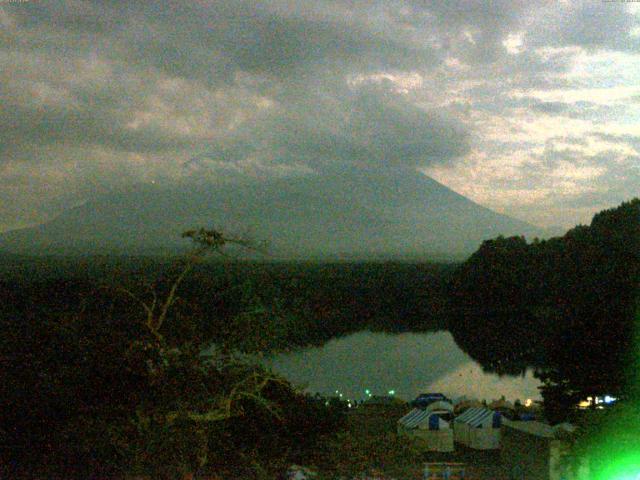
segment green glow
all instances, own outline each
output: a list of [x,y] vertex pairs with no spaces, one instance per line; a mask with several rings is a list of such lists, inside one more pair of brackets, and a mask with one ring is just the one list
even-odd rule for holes
[[576,446],[578,457],[586,461],[588,466],[588,477],[579,477],[575,480],[640,480],[640,326],[640,310],[637,316],[635,337],[634,342],[636,347],[630,362],[629,378],[631,382],[627,397],[619,400],[613,406],[601,413],[593,412],[593,418],[583,426],[584,430]]
[[594,480],[640,480],[640,440],[639,445],[635,447],[638,451],[630,453],[626,455],[614,459],[610,458],[608,464],[604,465],[600,468],[593,472],[593,476]]

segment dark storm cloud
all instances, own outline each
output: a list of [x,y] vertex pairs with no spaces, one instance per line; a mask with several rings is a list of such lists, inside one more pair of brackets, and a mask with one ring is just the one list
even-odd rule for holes
[[[267,77],[253,87],[279,99],[285,116],[315,117],[315,105],[308,104],[309,111],[290,114],[287,110],[299,108],[299,103],[286,93],[296,90],[301,97],[311,96],[318,77],[326,77],[327,83],[344,81],[345,74],[383,68],[406,68],[439,62],[431,41],[411,28],[409,12],[401,16],[381,2],[368,9],[362,5],[315,5],[311,3],[257,2],[59,2],[32,2],[10,12],[18,24],[12,36],[17,43],[17,50],[33,57],[37,64],[39,52],[56,53],[62,65],[51,65],[40,70],[75,69],[74,60],[93,55],[123,71],[123,75],[114,75],[113,83],[100,85],[75,80],[60,87],[71,97],[68,104],[46,105],[20,104],[21,98],[4,107],[4,121],[0,127],[9,142],[45,144],[55,142],[94,144],[117,150],[154,152],[177,149],[190,145],[193,139],[150,125],[134,129],[128,125],[136,105],[144,102],[159,75],[194,79],[219,89],[236,82],[239,74]],[[440,144],[449,142],[451,128],[443,129],[444,141],[439,141],[430,125],[424,140],[408,139],[409,129],[422,129],[418,122],[431,120],[408,103],[389,105],[389,130],[377,131],[376,139],[387,138],[385,145],[395,145],[389,134],[395,132],[408,143],[403,148],[409,157],[424,153],[449,157]],[[357,123],[366,121],[367,111],[375,117],[385,116],[384,103],[360,97],[362,117],[351,124],[354,133],[370,131]],[[148,87],[137,85],[133,91],[120,85],[128,73],[131,78],[148,76]],[[398,121],[400,117],[411,125],[403,131]],[[435,145],[430,149],[423,143],[434,139]],[[330,89],[323,85],[324,94],[333,95]],[[279,121],[269,118],[266,128]],[[406,115],[398,110],[401,105],[408,109]],[[10,59],[18,64],[24,61],[15,57]],[[43,78],[45,84],[58,80]],[[54,63],[51,56],[45,62]]]
[[209,81],[233,81],[235,72],[241,71],[281,78],[296,73],[305,77],[327,68],[361,72],[385,69],[419,69],[436,67],[447,56],[456,56],[471,64],[494,62],[506,55],[502,42],[509,31],[517,31],[535,8],[530,2],[514,1],[485,2],[467,1],[357,1],[339,2],[317,1],[239,1],[93,2],[60,1],[30,2],[16,12],[19,25],[28,31],[67,35],[65,43],[73,45],[76,52],[83,47],[99,48],[101,54],[114,60],[126,60],[137,65],[152,66],[170,75]]
[[[267,92],[273,94],[274,83],[303,84],[323,76],[331,78],[348,74],[385,69],[411,69],[434,68],[448,55],[456,55],[469,63],[480,65],[506,55],[502,42],[509,29],[518,30],[532,13],[533,7],[527,2],[498,2],[489,6],[484,2],[304,2],[300,1],[250,2],[73,2],[32,2],[13,12],[27,35],[53,36],[57,41],[63,33],[66,39],[56,47],[65,58],[91,51],[110,61],[128,64],[137,69],[153,68],[170,76],[201,80],[215,86],[220,82],[236,82],[238,72],[268,77]],[[576,14],[589,32],[589,25],[617,27],[626,33],[631,24],[630,16],[617,9],[600,9],[595,21],[585,13],[592,13],[589,6],[580,4]],[[143,151],[153,150],[153,132],[140,131],[140,146]],[[570,44],[581,36],[574,32],[556,36],[554,42]],[[102,132],[108,138],[110,130],[120,130],[119,119],[104,118],[111,125]],[[94,101],[93,108],[101,108],[101,100],[110,101],[89,90],[85,94]],[[128,148],[137,144],[132,138],[107,142]],[[513,58],[506,63],[516,70],[527,68],[533,58],[521,59],[522,65],[513,65]],[[566,63],[546,65],[551,71],[565,68]],[[168,141],[166,147],[159,139],[158,149],[173,148],[173,141]],[[553,28],[563,30],[565,19]],[[587,39],[593,45],[597,39]],[[552,55],[543,62],[551,62]]]
[[82,2],[82,15],[68,7],[68,2],[33,2],[20,14],[20,25],[30,28],[60,29],[71,35],[85,35],[96,30],[98,35],[109,36],[115,48],[103,54],[120,58],[124,57],[139,65],[154,66],[170,75],[212,81],[220,80],[233,81],[236,70],[280,77],[310,66],[320,68],[337,63],[367,65],[371,68],[404,68],[434,61],[435,51],[427,38],[411,32],[409,25],[401,26],[402,18],[395,18],[382,3],[370,9],[352,10],[347,5],[304,2],[262,2],[244,1],[184,2],[170,1],[166,2]]

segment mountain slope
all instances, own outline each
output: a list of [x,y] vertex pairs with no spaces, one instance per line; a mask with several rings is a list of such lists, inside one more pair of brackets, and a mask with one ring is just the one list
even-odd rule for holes
[[473,252],[482,240],[500,235],[541,235],[540,229],[482,207],[428,177],[411,170],[389,170],[353,168],[318,175],[230,185],[184,185],[179,187],[163,188],[153,185],[141,186],[99,198],[67,211],[54,220],[39,227],[8,232],[0,236],[0,249],[8,252],[50,254],[123,253],[136,254],[173,252],[185,243],[179,239],[181,231],[201,226],[214,227],[268,241],[272,255],[277,258],[398,257],[460,256]]

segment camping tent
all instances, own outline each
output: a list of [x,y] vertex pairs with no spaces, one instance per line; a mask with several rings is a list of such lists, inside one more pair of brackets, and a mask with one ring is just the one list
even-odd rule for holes
[[449,421],[453,419],[454,406],[450,402],[446,401],[437,401],[430,404],[426,407],[425,411],[431,413],[435,413],[445,420]]
[[474,449],[485,450],[499,448],[500,440],[500,431],[502,415],[498,412],[482,408],[470,408],[454,419],[454,437],[455,441]]
[[430,404],[426,407],[425,411],[429,412],[433,412],[440,411],[452,413],[454,409],[453,405],[447,401],[437,401]]
[[448,401],[447,397],[441,393],[421,393],[416,399],[411,402],[413,407],[421,408],[425,408],[431,403],[442,400]]
[[580,461],[567,471],[563,471],[563,457],[570,453],[571,436],[576,427],[569,424],[561,424],[554,427],[537,421],[513,421],[505,420],[502,427],[501,438],[501,458],[504,468],[510,473],[513,478],[521,478],[525,471],[528,478],[539,480],[559,480],[563,478],[588,478],[588,466],[586,461]]
[[503,417],[511,420],[517,418],[515,406],[510,402],[504,399],[504,397],[498,400],[495,400],[488,405],[489,409],[499,412],[503,415]]
[[419,409],[414,409],[401,418],[398,422],[397,430],[398,434],[419,440],[426,450],[431,451],[450,452],[454,450],[453,433],[451,429],[450,424],[434,413]]

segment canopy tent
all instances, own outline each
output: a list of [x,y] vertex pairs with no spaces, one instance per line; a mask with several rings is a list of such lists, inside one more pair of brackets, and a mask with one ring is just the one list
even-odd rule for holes
[[588,478],[588,461],[584,458],[573,464],[568,471],[563,469],[563,459],[570,451],[570,446],[572,442],[571,435],[575,431],[575,427],[569,424],[561,424],[554,427],[537,421],[514,421],[504,420],[501,435],[501,460],[506,472],[510,472],[514,478],[526,471],[529,478],[552,480]]
[[397,433],[417,440],[429,451],[450,452],[454,450],[453,433],[449,423],[444,420],[435,413],[415,408],[398,420]]
[[425,411],[430,412],[442,411],[452,413],[454,409],[453,405],[450,402],[446,401],[437,401],[430,404],[426,407]]
[[442,418],[447,421],[451,421],[453,419],[454,407],[450,402],[446,401],[437,401],[430,404],[426,407],[425,411],[438,414]]
[[502,415],[498,412],[482,408],[470,408],[454,420],[454,437],[455,441],[474,449],[485,450],[499,448],[500,440],[500,429],[502,421]]
[[430,404],[437,401],[443,401],[441,400],[448,401],[447,397],[441,393],[422,393],[412,402],[412,406],[419,408],[426,408]]

